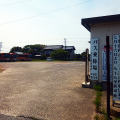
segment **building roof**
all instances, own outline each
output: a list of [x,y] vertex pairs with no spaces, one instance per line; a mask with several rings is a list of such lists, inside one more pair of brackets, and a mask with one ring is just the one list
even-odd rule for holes
[[14,52],[18,54],[23,54],[23,52]]
[[63,46],[62,50],[63,49],[66,50],[64,49],[69,50],[75,50],[75,47],[73,46]]
[[64,49],[69,50],[75,50],[75,47],[73,46],[66,46],[66,47],[62,45],[49,45],[45,47],[44,50],[52,50],[63,49],[66,50]]
[[120,14],[115,14],[117,15],[102,16],[98,17],[86,18],[82,19],[81,24],[89,31],[91,31],[91,26],[92,24],[101,23],[111,22],[115,22],[120,21]]
[[60,49],[64,46],[62,45],[49,45],[45,47],[44,50],[55,50]]

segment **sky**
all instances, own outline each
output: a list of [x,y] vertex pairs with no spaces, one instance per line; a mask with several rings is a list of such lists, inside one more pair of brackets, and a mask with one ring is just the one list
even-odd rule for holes
[[23,47],[26,45],[42,44],[45,45],[65,45],[64,40],[65,37],[66,39],[66,45],[69,46],[75,46],[76,50],[75,53],[79,54],[80,53],[84,52],[86,48],[90,48],[90,44],[87,42],[90,41],[90,32],[84,28],[81,24],[81,18],[85,18],[110,15],[119,14],[120,12],[120,0],[0,0],[0,40],[2,44],[1,52],[9,52],[12,47],[16,46]]

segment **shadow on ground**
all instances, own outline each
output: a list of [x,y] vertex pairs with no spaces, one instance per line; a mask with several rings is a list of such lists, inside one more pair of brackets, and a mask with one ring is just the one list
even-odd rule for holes
[[6,115],[0,114],[0,120],[47,120],[45,119],[39,119],[32,117],[20,116],[15,117],[13,116]]

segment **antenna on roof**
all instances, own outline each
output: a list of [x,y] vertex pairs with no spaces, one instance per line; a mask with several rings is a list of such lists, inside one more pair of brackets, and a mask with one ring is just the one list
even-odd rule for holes
[[66,51],[66,38],[64,38],[65,48]]

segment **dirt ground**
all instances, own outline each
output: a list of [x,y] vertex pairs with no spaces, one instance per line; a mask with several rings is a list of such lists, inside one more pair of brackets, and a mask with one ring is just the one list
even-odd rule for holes
[[[11,120],[28,119],[27,117],[31,117],[36,118],[42,120],[92,120],[93,118],[94,113],[95,109],[92,101],[93,101],[95,94],[93,90],[88,88],[82,88],[81,85],[84,81],[85,75],[84,77],[85,66],[84,62],[18,62],[2,63],[1,61],[0,65],[4,68],[4,71],[0,73],[0,111],[2,118],[0,116],[0,120]],[[20,117],[15,117],[15,118],[11,116],[22,116]],[[6,118],[9,117],[9,119]]]
[[[112,120],[115,120],[115,118],[120,118],[120,101],[116,101],[114,102],[119,103],[119,105],[114,104],[114,107],[113,104],[113,96],[111,92],[110,99],[110,118],[111,116]],[[107,91],[103,91],[102,94],[101,104],[102,102],[101,106],[103,110],[104,109],[106,112],[107,114]]]

